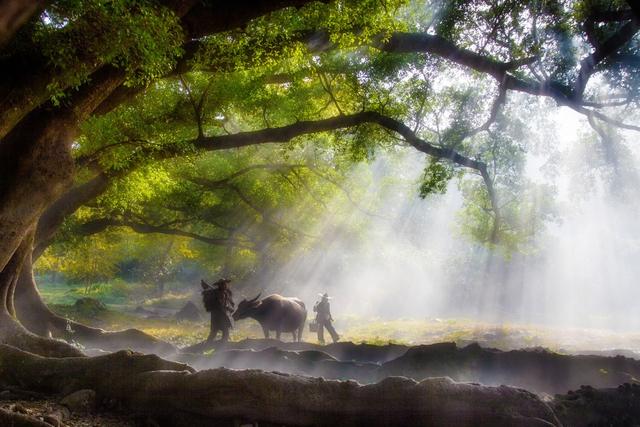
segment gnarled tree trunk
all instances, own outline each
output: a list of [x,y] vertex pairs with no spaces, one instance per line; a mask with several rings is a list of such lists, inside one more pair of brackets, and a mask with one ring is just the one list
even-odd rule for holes
[[40,216],[71,184],[74,174],[74,163],[71,153],[71,145],[78,132],[79,123],[88,117],[96,107],[123,79],[122,72],[112,69],[106,69],[87,86],[70,99],[66,107],[58,108],[43,106],[32,112],[0,141],[0,230],[0,329],[3,341],[40,354],[57,354],[65,356],[82,354],[77,349],[66,344],[40,337],[27,331],[15,317],[13,296],[23,264],[32,251],[35,229]]
[[33,231],[30,231],[0,274],[0,342],[11,345],[36,354],[59,357],[82,356],[83,352],[65,342],[50,339],[36,335],[26,329],[16,320],[13,304],[13,293],[24,261],[32,250]]
[[40,218],[36,230],[33,251],[25,258],[18,280],[15,293],[16,316],[29,331],[42,336],[50,336],[80,343],[86,347],[112,351],[128,348],[138,351],[169,355],[178,351],[176,347],[136,329],[130,329],[112,332],[84,325],[61,316],[49,309],[39,293],[33,273],[33,263],[44,251],[50,243],[66,217],[74,213],[79,207],[103,193],[108,188],[109,178],[106,174],[100,174],[92,179],[67,191],[48,208]]
[[15,295],[15,302],[17,315],[20,321],[28,330],[41,336],[50,336],[80,343],[85,347],[111,351],[129,348],[141,352],[168,355],[176,353],[178,349],[171,344],[158,339],[137,329],[129,329],[121,331],[106,331],[102,329],[88,326],[63,317],[53,312],[44,302],[36,286],[32,268],[31,254],[28,254],[19,275]]

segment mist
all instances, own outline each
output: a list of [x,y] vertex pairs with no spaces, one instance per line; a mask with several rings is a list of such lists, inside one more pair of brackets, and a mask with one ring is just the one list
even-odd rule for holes
[[610,158],[604,160],[595,174],[585,175],[585,164],[592,163],[598,146],[598,141],[585,142],[586,120],[561,108],[552,121],[555,127],[544,131],[553,136],[553,147],[543,154],[538,151],[528,155],[525,173],[529,181],[549,184],[552,189],[554,216],[535,235],[530,249],[507,254],[475,242],[461,231],[460,213],[463,206],[463,196],[455,179],[450,182],[446,193],[421,199],[418,195],[418,183],[426,160],[411,149],[379,154],[373,161],[356,165],[351,172],[349,180],[369,183],[354,204],[346,202],[344,194],[338,194],[313,233],[319,238],[309,247],[301,247],[262,285],[263,293],[275,292],[298,296],[308,303],[318,299],[317,293],[329,292],[335,317],[352,315],[387,319],[410,318],[421,319],[464,318],[501,323],[516,322],[563,327],[583,327],[625,331],[640,327],[640,316],[634,316],[640,295],[637,279],[640,275],[640,226],[637,220],[638,187],[634,166],[638,150],[625,152],[627,169],[621,171],[619,164],[612,178]]

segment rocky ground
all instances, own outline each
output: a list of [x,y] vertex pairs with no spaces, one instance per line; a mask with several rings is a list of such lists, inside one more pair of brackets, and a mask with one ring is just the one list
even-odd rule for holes
[[[61,427],[65,426],[74,427],[134,427],[140,424],[129,415],[112,411],[108,412],[103,409],[99,410],[97,409],[90,412],[76,411],[72,411],[66,406],[61,404],[56,400],[50,397],[48,398],[41,397],[26,400],[22,399],[14,399],[4,397],[0,399],[0,411],[5,411],[14,414],[22,414],[31,419],[39,421],[48,426]],[[0,422],[2,422],[2,413],[0,413]],[[6,426],[12,426],[12,424],[0,424]]]

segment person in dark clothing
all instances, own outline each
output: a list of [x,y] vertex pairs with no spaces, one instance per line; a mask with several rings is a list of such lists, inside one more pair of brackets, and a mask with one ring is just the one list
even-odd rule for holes
[[329,302],[330,298],[327,293],[322,294],[318,294],[322,298],[314,306],[314,312],[316,312],[317,333],[318,341],[324,345],[324,329],[325,327],[331,336],[334,343],[339,340],[339,336],[332,324],[333,320],[330,310],[330,304]]
[[203,302],[206,310],[211,313],[210,333],[207,341],[214,341],[219,331],[222,333],[221,341],[226,342],[229,338],[229,331],[232,326],[230,315],[234,312],[235,305],[232,298],[232,293],[228,285],[231,281],[228,279],[220,279],[212,285],[207,284],[204,280],[201,280]]

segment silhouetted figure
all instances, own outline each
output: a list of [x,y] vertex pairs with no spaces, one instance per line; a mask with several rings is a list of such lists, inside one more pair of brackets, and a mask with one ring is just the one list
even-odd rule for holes
[[228,279],[220,279],[212,285],[207,284],[203,279],[201,281],[203,301],[206,311],[211,313],[210,333],[207,341],[214,341],[219,331],[222,333],[221,341],[226,342],[229,338],[229,331],[232,326],[230,315],[234,310],[235,305],[232,298],[232,293],[228,285],[231,281]]
[[340,339],[332,324],[333,320],[330,310],[329,296],[326,292],[325,294],[318,294],[322,298],[314,306],[314,312],[316,312],[317,333],[318,341],[324,344],[324,329],[325,327],[330,334],[334,343]]

